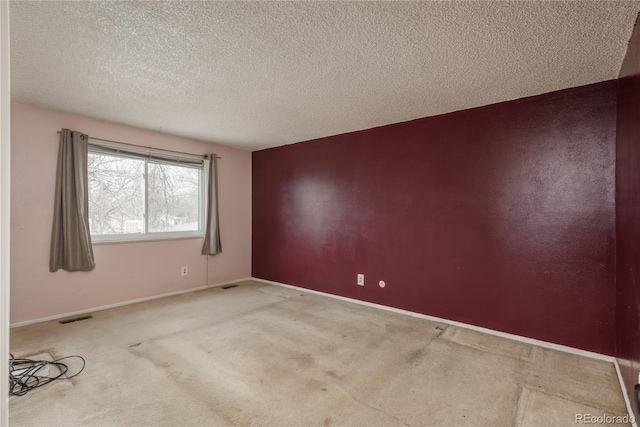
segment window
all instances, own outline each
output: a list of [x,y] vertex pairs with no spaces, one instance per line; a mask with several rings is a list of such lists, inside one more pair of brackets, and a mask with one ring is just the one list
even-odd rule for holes
[[93,242],[177,238],[202,236],[204,227],[204,173],[202,160],[166,158],[154,154],[125,151],[99,145],[90,144],[88,157],[89,203],[89,224]]

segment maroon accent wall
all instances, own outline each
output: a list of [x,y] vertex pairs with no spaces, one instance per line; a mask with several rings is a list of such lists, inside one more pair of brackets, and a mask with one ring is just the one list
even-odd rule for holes
[[[605,354],[614,354],[615,157],[616,87],[615,80],[493,105],[254,152],[252,160],[253,222],[252,274],[257,277],[462,322]],[[366,286],[356,286],[356,273],[366,274]],[[379,279],[387,282],[383,290],[378,285]]]
[[[617,160],[616,183],[616,243],[617,247],[616,272],[616,289],[617,293],[616,310],[616,353],[629,398],[633,402],[633,388],[637,381],[640,370],[640,193],[640,29],[637,22],[623,64],[617,84]],[[633,405],[638,420],[638,409]]]

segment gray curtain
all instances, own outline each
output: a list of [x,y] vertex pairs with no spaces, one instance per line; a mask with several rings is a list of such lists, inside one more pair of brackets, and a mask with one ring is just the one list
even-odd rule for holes
[[88,218],[88,178],[87,169],[88,147],[88,136],[76,131],[62,129],[60,136],[55,193],[54,212],[51,241],[50,258],[50,271],[54,272],[61,268],[68,271],[89,271],[95,267]]
[[205,161],[205,169],[207,182],[206,207],[206,227],[204,243],[202,250],[202,254],[207,255],[215,255],[221,252],[222,250],[219,228],[218,197],[217,162],[217,158],[216,154],[210,154]]

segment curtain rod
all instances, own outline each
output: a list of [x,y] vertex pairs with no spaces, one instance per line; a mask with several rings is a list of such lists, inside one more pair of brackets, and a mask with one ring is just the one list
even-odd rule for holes
[[[145,146],[128,143],[100,138],[88,136],[89,139],[111,143],[140,148],[143,148],[151,150],[164,152],[178,154],[193,156],[198,157],[205,157],[204,155],[191,153],[159,148],[155,148],[150,146]],[[222,159],[222,157],[216,155],[216,159]],[[62,131],[57,131],[58,135]]]

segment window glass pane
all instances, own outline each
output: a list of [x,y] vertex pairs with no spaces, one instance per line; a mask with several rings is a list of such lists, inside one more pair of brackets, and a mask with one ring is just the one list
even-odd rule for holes
[[147,166],[148,176],[148,232],[186,231],[199,231],[200,195],[200,181],[201,169],[197,168],[156,163],[149,161]]
[[144,233],[144,206],[145,202],[144,161],[142,160],[117,157],[89,152],[88,159],[89,199],[89,220],[91,233],[95,235],[133,233]]

